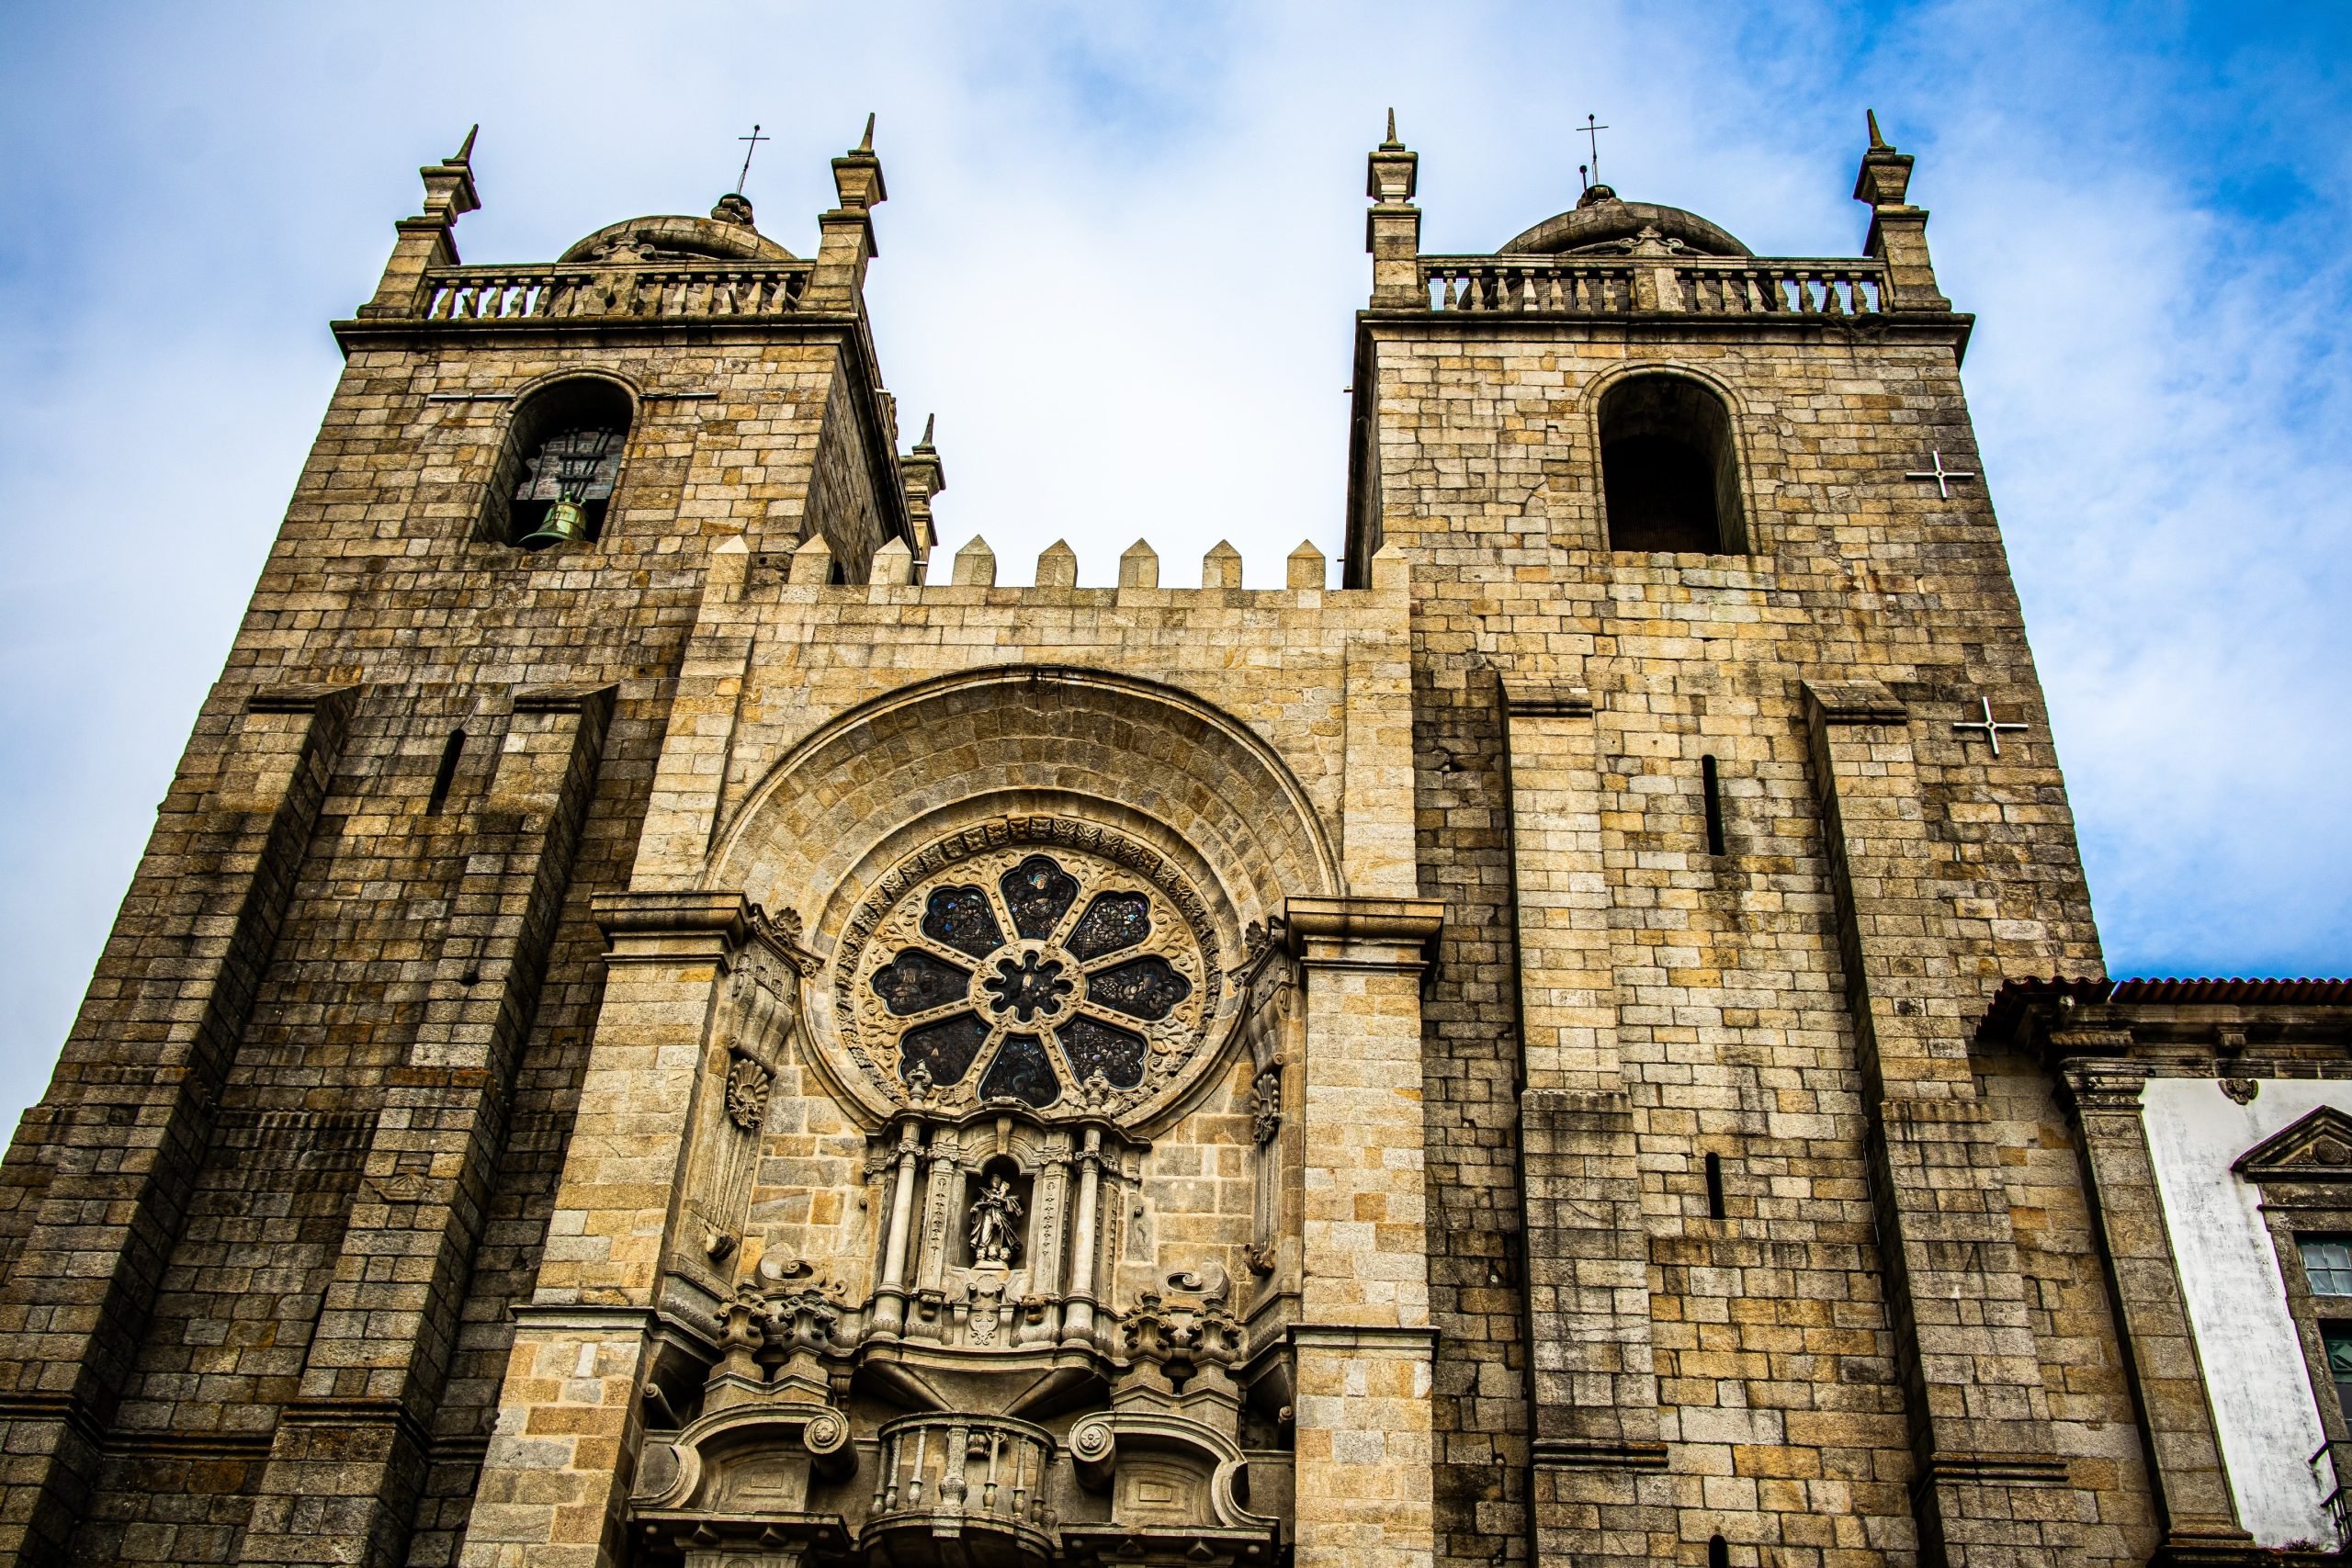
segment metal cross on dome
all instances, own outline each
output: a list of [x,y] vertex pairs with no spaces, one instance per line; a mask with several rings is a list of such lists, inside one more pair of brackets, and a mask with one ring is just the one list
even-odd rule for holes
[[2024,722],[2001,722],[1995,719],[1987,698],[1980,698],[1981,719],[1973,721],[1952,721],[1954,730],[1962,734],[1982,733],[1990,744],[1993,755],[1997,758],[2000,754],[1999,734],[2023,732],[2029,728]]
[[737,139],[749,144],[735,192],[739,196],[742,194],[743,186],[748,175],[748,167],[759,143],[771,139],[762,136],[760,124],[755,123],[752,133],[748,136]]
[[1947,500],[1950,496],[1949,481],[1955,479],[1973,479],[1978,477],[1973,471],[1949,470],[1942,465],[1939,449],[1931,453],[1932,462],[1930,470],[1912,471],[1904,475],[1905,479],[1917,480],[1932,479],[1938,484],[1940,497]]
[[1587,130],[1591,150],[1590,156],[1591,182],[1597,184],[1601,181],[1598,157],[1597,130],[1611,128],[1597,121],[1597,116],[1589,112],[1586,125],[1573,128]]

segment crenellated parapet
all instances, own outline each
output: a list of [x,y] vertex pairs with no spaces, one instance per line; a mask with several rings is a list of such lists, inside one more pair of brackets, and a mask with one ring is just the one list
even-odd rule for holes
[[[967,590],[987,590],[987,603],[1001,603],[1005,595],[1074,593],[1101,596],[1102,602],[1180,604],[1192,592],[1241,594],[1272,604],[1281,593],[1309,606],[1329,588],[1328,558],[1311,541],[1304,541],[1284,558],[1285,584],[1281,590],[1243,590],[1241,555],[1222,540],[1204,555],[1199,590],[1161,586],[1159,555],[1140,539],[1120,555],[1115,586],[1081,588],[1076,554],[1059,539],[1040,554],[1032,586],[999,585],[997,555],[983,537],[976,536],[954,554],[946,582],[926,584],[918,575],[911,552],[895,543],[876,553],[865,583],[841,584],[831,547],[821,536],[808,538],[787,555],[763,554],[750,564],[748,581],[780,581],[789,590],[826,588],[860,594],[870,589],[913,589],[916,603],[977,603]],[[1374,564],[1374,590],[1392,588],[1402,582],[1402,558]]]

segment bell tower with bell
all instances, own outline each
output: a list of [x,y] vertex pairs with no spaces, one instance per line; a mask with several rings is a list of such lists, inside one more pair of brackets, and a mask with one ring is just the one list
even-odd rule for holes
[[[548,1203],[605,967],[594,901],[626,883],[696,603],[755,581],[919,581],[944,470],[930,443],[904,455],[861,302],[884,179],[868,135],[832,163],[839,197],[806,258],[762,232],[740,190],[702,216],[646,216],[598,229],[550,263],[482,265],[459,255],[458,221],[481,205],[473,136],[431,165],[373,294],[334,329],[345,367],[221,677],[208,698],[50,1092],[19,1131],[0,1318],[6,1387],[41,1391],[0,1405],[7,1464],[0,1561],[221,1561],[322,1563],[455,1550],[502,1379],[506,1307],[527,1294],[539,1247],[500,1239],[514,1215]],[[257,1312],[280,1323],[265,1345],[241,1326]]]

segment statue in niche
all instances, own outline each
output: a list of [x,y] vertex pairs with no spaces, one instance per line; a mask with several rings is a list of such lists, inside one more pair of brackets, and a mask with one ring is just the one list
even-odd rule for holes
[[973,1200],[967,1234],[974,1263],[1010,1266],[1016,1260],[1020,1244],[1018,1226],[1023,1206],[1010,1180],[1001,1173],[989,1176],[978,1196]]

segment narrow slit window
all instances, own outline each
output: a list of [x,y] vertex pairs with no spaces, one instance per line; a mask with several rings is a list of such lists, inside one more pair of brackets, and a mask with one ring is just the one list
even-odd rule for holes
[[467,734],[462,727],[450,731],[443,748],[426,807],[426,815],[437,815],[442,811],[451,788],[461,759]]
[[1711,1537],[1708,1545],[1708,1559],[1709,1568],[1728,1568],[1729,1559],[1727,1541],[1724,1536],[1717,1534]]
[[1709,1218],[1716,1220],[1725,1219],[1726,1215],[1721,1158],[1718,1154],[1709,1153],[1704,1156],[1703,1165]]
[[1709,853],[1714,855],[1725,853],[1725,845],[1718,764],[1715,756],[1706,755],[1702,758],[1702,764],[1705,828]]

